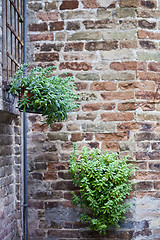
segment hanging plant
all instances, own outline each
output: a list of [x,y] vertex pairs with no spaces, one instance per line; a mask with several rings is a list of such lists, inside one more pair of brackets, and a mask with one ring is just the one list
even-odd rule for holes
[[89,225],[90,230],[94,230],[102,233],[106,233],[107,228],[111,226],[119,226],[118,222],[122,219],[125,219],[124,215],[129,205],[125,203],[125,199],[129,196],[132,189],[132,184],[130,178],[132,174],[132,169],[131,165],[127,164],[127,156],[120,160],[117,153],[108,153],[107,151],[103,153],[98,149],[93,149],[91,150],[85,147],[79,152],[75,147],[73,152],[70,157],[70,163],[69,167],[73,182],[74,185],[79,188],[79,193],[78,195],[72,192],[73,196],[73,202],[80,206],[83,209],[87,209],[87,213],[81,214],[80,218],[81,222]]
[[75,89],[74,81],[73,77],[68,77],[63,75],[53,76],[53,70],[56,67],[45,67],[47,68],[36,67],[30,71],[26,73],[28,65],[24,64],[19,67],[13,78],[10,82],[10,88],[9,92],[10,92],[14,95],[19,95],[20,97],[18,102],[18,106],[20,110],[24,111],[33,112],[37,112],[42,113],[43,116],[46,116],[46,123],[50,124],[53,122],[57,122],[63,121],[67,119],[67,113],[73,111],[77,106],[75,100],[77,96],[74,91]]

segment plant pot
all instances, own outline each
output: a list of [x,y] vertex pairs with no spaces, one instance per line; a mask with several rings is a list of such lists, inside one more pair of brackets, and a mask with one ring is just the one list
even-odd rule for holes
[[[21,107],[19,107],[19,110],[22,112],[34,113],[39,114],[43,114],[43,112],[44,112],[42,108],[38,109],[29,108],[25,108],[25,112],[24,109],[21,105]],[[20,92],[19,99],[20,101],[22,99],[24,95],[25,89],[26,88],[22,87]],[[31,95],[29,90],[27,96],[29,98],[33,95]]]
[[21,107],[18,109],[22,112],[33,113],[39,114],[43,114],[43,110],[39,109],[35,109],[27,108],[26,107],[25,112],[23,107]]

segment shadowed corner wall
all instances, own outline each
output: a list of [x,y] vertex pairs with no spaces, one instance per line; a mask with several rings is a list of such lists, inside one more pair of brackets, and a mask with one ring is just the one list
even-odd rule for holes
[[14,239],[12,240],[17,240],[21,239],[22,231],[22,214],[21,216],[22,193],[21,156],[21,137],[20,120],[18,112],[11,103],[7,101],[3,88],[2,81],[4,80],[2,74],[3,61],[2,60],[2,54],[3,46],[2,41],[3,37],[2,35],[3,31],[2,20],[2,0],[0,2],[0,207],[0,239],[7,240]]
[[[28,0],[28,58],[31,66],[43,66],[54,65],[58,67],[56,73],[65,72],[75,77],[80,106],[76,112],[70,114],[67,122],[53,124],[49,127],[45,125],[41,126],[41,115],[28,115],[28,125],[29,195],[29,229],[30,239],[41,240],[102,239],[155,240],[160,238],[160,190],[159,172],[160,156],[160,128],[159,123],[160,117],[159,110],[160,106],[158,93],[160,74],[160,58],[159,51],[160,29],[159,21],[160,15],[160,8],[159,1],[154,0],[146,1],[131,0],[109,1],[98,0],[38,1]],[[79,221],[79,214],[80,210],[71,204],[71,192],[74,188],[68,174],[68,166],[69,156],[75,141],[80,149],[85,145],[91,148],[99,147],[101,150],[118,151],[121,157],[127,154],[132,155],[134,164],[140,168],[133,179],[137,184],[132,195],[128,201],[135,203],[127,212],[125,221],[121,223],[120,229],[109,230],[105,236],[100,236],[87,230]]]

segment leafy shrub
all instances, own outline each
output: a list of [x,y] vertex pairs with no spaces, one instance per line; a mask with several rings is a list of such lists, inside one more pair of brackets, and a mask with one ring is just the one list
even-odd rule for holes
[[29,72],[25,73],[25,69],[26,65],[21,65],[18,69],[10,83],[10,89],[9,91],[16,95],[24,89],[24,95],[21,95],[19,102],[19,107],[25,111],[30,108],[34,113],[37,109],[41,110],[43,115],[46,116],[46,120],[47,124],[51,124],[53,122],[59,121],[63,121],[67,119],[67,113],[73,110],[77,107],[75,103],[76,95],[73,90],[75,89],[74,81],[73,77],[62,77],[62,75],[54,76],[53,73],[53,69],[56,67],[45,67],[47,68],[36,67]]
[[70,157],[70,170],[74,185],[79,187],[79,193],[77,196],[73,191],[73,201],[82,208],[84,207],[89,210],[89,212],[81,214],[80,218],[81,222],[88,224],[91,230],[97,231],[101,233],[105,233],[108,227],[113,226],[111,225],[118,226],[119,219],[125,219],[124,215],[126,211],[126,208],[130,206],[124,202],[125,199],[129,196],[132,189],[132,184],[130,178],[132,174],[132,169],[130,165],[126,162],[128,157],[127,156],[120,160],[117,153],[108,153],[107,151],[103,153],[98,149],[94,149],[90,150],[85,146],[79,153],[75,147],[73,152]]

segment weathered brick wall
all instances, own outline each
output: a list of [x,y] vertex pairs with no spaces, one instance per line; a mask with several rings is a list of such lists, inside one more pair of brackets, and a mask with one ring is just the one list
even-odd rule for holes
[[2,102],[1,98],[2,100],[2,87],[1,89],[2,81],[2,1],[0,1],[0,107],[1,109]]
[[17,109],[10,103],[12,102],[7,101],[5,93],[3,90],[2,80],[3,82],[2,71],[2,63],[3,65],[2,56],[3,45],[2,41],[3,37],[2,35],[3,29],[2,22],[2,0],[0,0],[0,240],[16,240],[20,239],[21,232],[22,226],[21,222],[22,216],[21,211],[22,197],[21,164],[21,159],[20,152],[21,154],[20,146],[21,142],[20,131],[20,120],[17,114],[10,114],[13,113],[18,113]]
[[[5,19],[6,21],[5,15],[5,1],[0,0],[0,111],[11,112],[9,113],[19,115],[19,112],[16,107],[17,105],[18,104],[13,104],[13,102],[17,103],[17,99],[16,98],[14,102],[13,99],[11,95],[8,95],[8,92],[4,90],[4,84],[3,84],[6,80],[4,76],[3,68],[6,62],[5,55],[6,53],[5,48],[6,50],[5,44],[6,44],[5,40],[6,36],[6,28]],[[2,4],[3,2],[4,4]]]
[[1,204],[0,211],[0,239],[7,240],[12,240],[10,239],[16,240],[20,239],[21,229],[21,218],[22,216],[21,211],[22,197],[21,168],[20,145],[20,134],[19,119],[14,115],[8,113],[0,112],[0,200]]
[[160,143],[159,112],[159,92],[154,100],[157,89],[160,74],[159,59],[159,28],[160,6],[158,1],[123,0],[119,1],[90,0],[54,1],[40,1],[28,0],[28,38],[29,42],[28,53],[30,65],[40,65],[44,66],[54,64],[58,67],[57,73],[64,71],[74,75],[79,95],[80,109],[69,115],[69,119],[64,123],[53,124],[49,127],[45,126],[41,127],[41,115],[29,115],[29,125],[28,140],[29,176],[29,225],[30,239],[48,239],[102,239],[99,235],[90,232],[83,228],[79,222],[79,209],[71,205],[71,190],[74,189],[68,175],[68,161],[73,142],[77,142],[79,148],[85,145],[92,147],[98,147],[103,150],[118,151],[121,156],[128,154],[132,156],[139,169],[135,177],[137,184],[130,201],[136,203],[127,214],[126,221],[121,224],[121,228],[108,231],[104,239],[160,239],[160,233],[159,168],[160,154],[159,147]]

